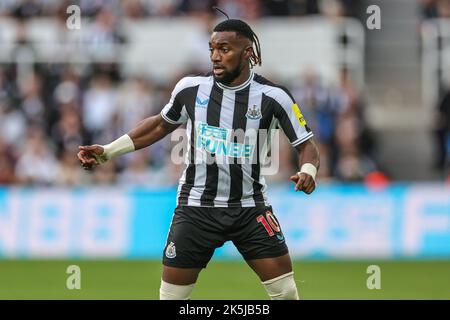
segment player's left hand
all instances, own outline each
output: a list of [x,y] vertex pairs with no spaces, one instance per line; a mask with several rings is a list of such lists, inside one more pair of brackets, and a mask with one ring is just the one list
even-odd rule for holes
[[300,190],[307,194],[310,194],[315,190],[316,184],[312,176],[306,173],[298,173],[298,174],[291,176],[290,179],[292,181],[296,184],[295,187],[295,191],[299,191]]

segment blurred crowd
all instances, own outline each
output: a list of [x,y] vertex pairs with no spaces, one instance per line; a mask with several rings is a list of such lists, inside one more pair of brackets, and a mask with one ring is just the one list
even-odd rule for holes
[[[450,83],[441,79],[439,72],[435,72],[439,83],[438,88],[439,96],[436,108],[437,110],[434,123],[433,137],[436,150],[433,168],[438,172],[439,176],[443,176],[445,180],[450,182]],[[421,21],[422,23],[430,21],[430,19],[450,19],[450,0],[420,0],[419,3]],[[441,30],[442,38],[440,39],[438,44],[439,50],[443,50],[448,39],[448,32]],[[444,56],[442,59],[441,65],[445,61]]]
[[366,179],[373,179],[373,183],[385,182],[386,176],[380,172],[375,160],[375,141],[367,126],[365,114],[365,102],[351,78],[349,71],[344,66],[340,72],[339,83],[335,86],[325,85],[321,80],[318,74],[311,70],[306,71],[297,81],[289,85],[293,95],[301,107],[304,115],[315,134],[315,139],[319,146],[321,158],[321,167],[319,175],[320,179],[337,179],[341,181],[362,181],[371,182]]
[[159,16],[165,16],[170,17],[182,15],[193,15],[204,12],[213,12],[212,6],[218,6],[224,10],[232,17],[248,20],[260,18],[266,16],[297,16],[323,14],[328,15],[356,16],[359,0],[64,0],[1,0],[0,5],[0,15],[12,16],[20,19],[24,19],[42,16],[50,16],[63,15],[68,6],[74,4],[79,6],[85,17],[95,17],[101,9],[108,9],[118,17],[125,17],[137,19]]
[[[173,75],[172,80],[167,83],[158,82],[146,76],[125,76],[119,63],[70,64],[58,63],[51,64],[35,63],[28,68],[20,63],[0,63],[0,184],[6,185],[59,186],[75,186],[88,184],[160,187],[177,185],[184,165],[172,163],[170,155],[174,143],[167,137],[150,147],[115,159],[91,172],[82,170],[76,156],[78,146],[94,143],[105,144],[133,128],[141,119],[158,113],[167,102],[171,91],[182,74]],[[323,82],[321,78],[313,69],[284,84],[290,89],[314,132],[320,149],[322,162],[319,178],[343,181],[386,181],[386,176],[381,174],[374,159],[374,140],[367,128],[364,111],[365,105],[363,98],[353,82],[350,72],[343,66],[338,84],[332,85]],[[343,14],[352,1],[219,1],[148,0],[138,1],[82,0],[78,2],[84,13],[88,13],[100,27],[111,26],[104,41],[119,42],[127,41],[114,27],[113,21],[123,15],[134,18],[143,18],[155,15],[166,15],[189,14],[197,10],[209,10],[214,3],[234,16],[241,12],[248,14],[251,10],[243,10],[242,6],[254,9],[258,17],[266,15],[294,15],[330,13],[332,8]],[[7,15],[26,23],[26,18],[41,15],[57,15],[68,4],[50,0],[25,0],[20,2],[7,0],[0,3],[0,15]],[[280,173],[267,179],[274,182],[287,182],[290,175],[298,169],[297,155],[285,138],[281,140]],[[22,47],[27,45],[27,39],[18,35],[18,42]]]
[[419,0],[420,13],[422,20],[432,19],[437,18],[450,18],[450,0]]

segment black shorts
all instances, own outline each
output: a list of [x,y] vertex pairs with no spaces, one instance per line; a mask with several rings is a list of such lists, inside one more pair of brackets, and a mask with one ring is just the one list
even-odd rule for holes
[[272,211],[272,207],[224,208],[216,208],[185,206],[178,206],[175,210],[163,254],[163,265],[182,268],[205,268],[212,256],[215,249],[222,246],[227,241],[231,240],[242,255],[246,260],[277,257],[288,253],[283,233],[277,220]]

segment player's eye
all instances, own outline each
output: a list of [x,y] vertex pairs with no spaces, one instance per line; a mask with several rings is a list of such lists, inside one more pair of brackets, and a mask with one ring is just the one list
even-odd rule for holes
[[221,50],[224,54],[225,53],[229,52],[229,49],[227,48],[221,48]]

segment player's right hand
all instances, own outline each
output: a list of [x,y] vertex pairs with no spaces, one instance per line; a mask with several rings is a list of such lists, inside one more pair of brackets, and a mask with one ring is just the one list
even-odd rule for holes
[[89,170],[93,168],[95,166],[104,163],[104,161],[101,161],[101,156],[104,152],[104,148],[102,146],[98,145],[91,145],[89,146],[79,146],[79,150],[80,150],[77,155],[83,168]]

